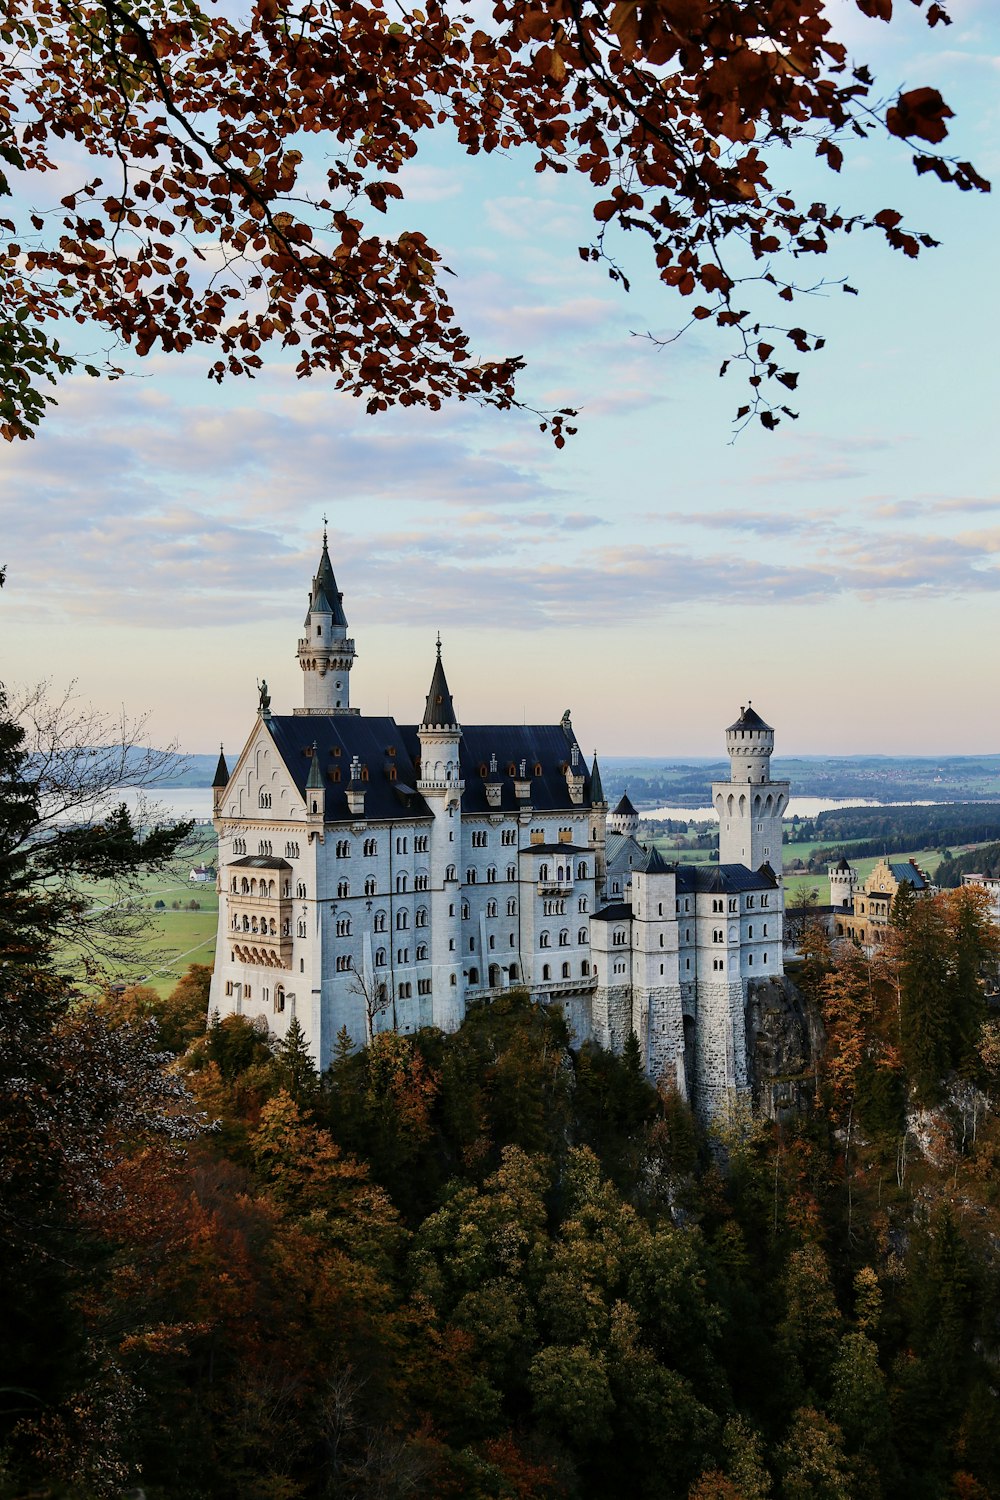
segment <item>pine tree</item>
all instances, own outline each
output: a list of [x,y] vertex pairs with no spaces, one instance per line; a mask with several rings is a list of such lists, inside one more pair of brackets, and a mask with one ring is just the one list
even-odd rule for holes
[[318,1086],[318,1074],[302,1028],[297,1017],[293,1017],[284,1036],[275,1047],[275,1055],[284,1087],[296,1104],[301,1104],[314,1096]]
[[921,899],[915,903],[907,921],[900,965],[900,1014],[902,1054],[908,1077],[922,1103],[932,1103],[939,1097],[942,1081],[952,1062],[951,984],[952,974],[952,946],[944,914],[939,905],[931,899]]

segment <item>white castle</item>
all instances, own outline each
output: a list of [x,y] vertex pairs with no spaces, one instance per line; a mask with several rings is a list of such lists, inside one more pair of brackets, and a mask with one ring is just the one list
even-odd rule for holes
[[672,1082],[707,1117],[749,1086],[745,1013],[750,984],[782,975],[781,833],[789,783],[769,780],[773,731],[750,706],[727,731],[731,780],[712,786],[720,827],[720,863],[676,866],[637,842],[638,817],[626,795],[609,817],[596,757],[588,768],[567,712],[556,725],[462,725],[448,686],[439,642],[422,721],[409,727],[350,707],[350,678],[355,656],[325,534],[298,650],[305,704],[290,715],[272,714],[265,684],[256,721],[231,776],[221,753],[214,785],[214,819],[219,841],[219,931],[209,1010],[261,1019],[280,1037],[296,1017],[320,1069],[328,1065],[342,1029],[359,1046],[380,1029],[457,1028],[469,1004],[524,987],[539,1003],[560,1005],[578,1042],[591,1038],[618,1051],[634,1031],[650,1078]]

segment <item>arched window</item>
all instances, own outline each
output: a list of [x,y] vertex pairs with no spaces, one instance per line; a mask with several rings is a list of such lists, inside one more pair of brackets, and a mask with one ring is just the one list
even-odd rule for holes
[[626,942],[626,933],[624,929],[620,928],[616,928],[613,933],[613,945],[620,946],[624,946]]
[[542,966],[542,981],[548,981],[551,979],[551,969],[549,963]]
[[577,866],[577,879],[586,879],[588,876],[588,867],[586,861],[580,861]]
[[511,981],[516,981],[518,978],[518,965],[514,962],[512,962],[509,967],[509,977]]
[[475,884],[477,881],[477,873],[474,867],[467,868],[466,877],[466,884]]
[[396,930],[406,930],[409,926],[409,914],[405,909],[401,909],[396,913]]
[[446,867],[445,876],[445,880],[453,882],[457,880],[457,871],[455,865],[451,864]]
[[568,930],[564,929],[559,932],[559,946],[568,946],[570,939]]
[[577,940],[578,944],[586,944],[588,936],[586,927],[583,927],[578,930],[578,936]]
[[507,914],[512,916],[517,914],[517,902],[516,898],[512,897],[507,900]]
[[539,877],[540,881],[547,881],[549,877],[549,867],[546,861],[540,865],[539,872]]
[[470,986],[476,986],[479,982],[479,972],[477,967],[471,967],[468,972],[468,978]]
[[497,870],[495,866],[490,866],[487,870],[487,874],[486,878],[488,883],[496,883],[497,879]]
[[336,936],[342,937],[351,935],[351,919],[347,917],[337,919],[336,926]]
[[421,962],[426,961],[428,957],[428,949],[426,944],[419,944],[416,949],[416,961]]
[[423,907],[418,907],[415,914],[415,926],[419,928],[427,926],[427,910]]
[[581,975],[585,977],[589,976],[590,970],[590,965],[588,960],[584,959],[581,964]]
[[495,942],[495,936],[491,933],[488,938],[488,947],[490,951],[495,950],[496,943]]
[[387,963],[387,956],[385,948],[380,948],[375,951],[374,962],[376,967],[385,967]]
[[350,897],[350,882],[347,880],[342,880],[338,882],[337,891],[338,898],[342,899]]
[[544,930],[540,933],[539,940],[539,947],[544,949],[550,947],[550,934],[548,930]]
[[405,893],[407,890],[407,883],[408,879],[407,874],[403,873],[396,876],[396,893]]
[[259,804],[260,808],[271,808],[271,795],[270,791],[261,790],[259,793]]
[[250,890],[250,883],[246,877],[243,877],[242,882],[242,894],[249,894]]
[[486,911],[487,917],[496,917],[498,913],[497,902],[491,899],[487,904]]
[[506,879],[510,882],[516,881],[517,877],[517,869],[515,864],[508,864],[506,872]]
[[297,925],[297,933],[298,937],[303,938],[306,936],[306,922],[300,920]]
[[384,932],[386,929],[386,913],[381,910],[374,913],[373,924],[373,930],[376,932]]
[[346,858],[350,858],[351,854],[351,845],[349,840],[339,840],[336,845],[336,857],[339,859]]
[[570,979],[570,966],[569,962],[563,962],[561,970],[562,979]]
[[469,904],[463,900],[461,907],[461,916],[462,920],[469,920],[470,912]]
[[296,895],[298,899],[305,899],[307,894],[305,882],[297,882]]
[[364,883],[364,892],[365,896],[373,896],[376,894],[377,884],[374,877],[368,876]]

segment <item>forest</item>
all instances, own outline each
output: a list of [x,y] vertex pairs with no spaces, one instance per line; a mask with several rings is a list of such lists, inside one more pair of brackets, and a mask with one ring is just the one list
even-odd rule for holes
[[[822,1019],[823,1047],[810,1062],[809,1110],[773,1121],[743,1099],[708,1133],[678,1096],[645,1081],[635,1036],[620,1055],[572,1044],[560,1012],[518,993],[472,1009],[457,1033],[379,1034],[360,1052],[343,1035],[331,1067],[318,1076],[296,1023],[281,1042],[241,1017],[206,1020],[209,969],[195,965],[166,998],[141,987],[84,1001],[54,963],[52,941],[70,896],[37,875],[22,840],[37,813],[16,726],[0,713],[0,1257],[5,1368],[0,1413],[0,1495],[5,1500],[86,1500],[116,1497],[445,1497],[765,1497],[987,1497],[1000,1491],[1000,1437],[996,1422],[1000,1024],[984,1009],[983,976],[997,971],[997,935],[975,890],[897,902],[888,943],[871,960],[852,947],[832,953],[819,926],[807,929],[798,989]],[[142,846],[123,819],[76,837],[60,856],[89,871],[164,860],[170,838]]]

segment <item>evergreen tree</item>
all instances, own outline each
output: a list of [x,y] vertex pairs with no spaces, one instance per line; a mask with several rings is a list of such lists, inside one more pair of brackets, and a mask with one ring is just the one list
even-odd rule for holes
[[315,1096],[318,1086],[318,1074],[302,1028],[297,1017],[293,1017],[284,1036],[275,1046],[275,1054],[279,1075],[288,1094],[299,1105]]
[[952,945],[944,913],[936,901],[925,897],[915,903],[906,923],[905,936],[899,968],[901,1047],[907,1075],[921,1102],[932,1103],[939,1097],[943,1078],[951,1066],[953,1053],[952,990]]

